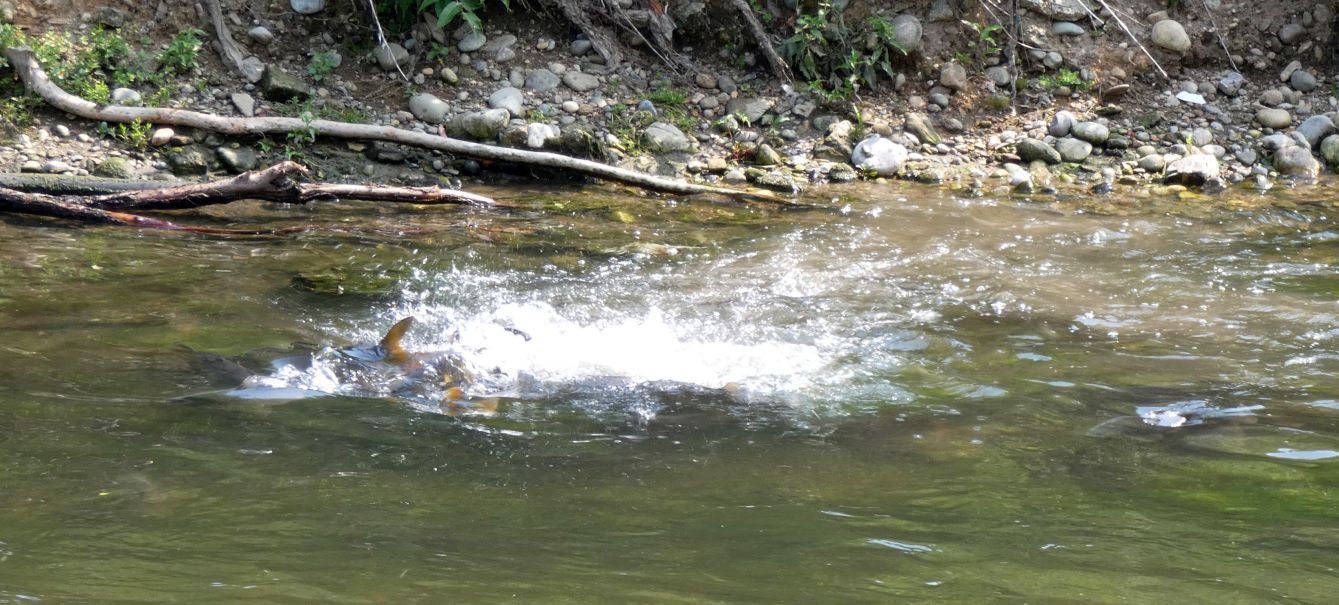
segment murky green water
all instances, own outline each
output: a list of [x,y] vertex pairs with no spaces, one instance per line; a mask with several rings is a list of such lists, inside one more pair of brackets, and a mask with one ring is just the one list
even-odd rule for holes
[[[1339,584],[1339,323],[1339,233],[1318,204],[1207,213],[1173,205],[1098,215],[1080,203],[1054,204],[960,198],[934,190],[886,186],[860,191],[843,212],[768,212],[737,207],[618,198],[593,191],[493,192],[530,207],[506,212],[336,204],[299,208],[252,206],[245,222],[343,227],[290,238],[231,241],[119,229],[81,229],[9,219],[0,230],[0,603],[401,603],[414,602],[691,603],[862,602],[1189,603],[1331,602]],[[246,401],[217,394],[238,385],[181,347],[235,356],[303,342],[339,346],[369,341],[406,313],[420,318],[410,343],[423,350],[451,349],[492,372],[475,395],[501,395],[498,415],[447,416],[431,400],[335,395],[281,403]],[[1140,428],[1148,408],[1227,410],[1251,406],[1244,414],[1173,429]],[[233,225],[241,211],[212,211],[189,220]],[[322,377],[309,373],[281,379],[308,387]]]

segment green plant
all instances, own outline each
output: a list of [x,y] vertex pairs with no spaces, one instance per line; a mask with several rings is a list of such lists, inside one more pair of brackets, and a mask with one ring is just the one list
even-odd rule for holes
[[607,124],[611,132],[620,140],[625,152],[629,155],[639,155],[644,152],[640,142],[640,132],[656,120],[655,114],[645,111],[639,111],[624,104],[620,103],[610,107]]
[[426,56],[427,60],[431,62],[439,62],[449,56],[450,52],[450,47],[434,42],[431,43],[430,48]]
[[995,37],[999,33],[1003,31],[1002,26],[995,24],[983,24],[979,22],[964,20],[959,21],[977,34],[977,40],[969,41],[969,45],[977,49],[979,58],[983,59],[988,56],[994,55],[1000,52],[1000,47]]
[[[18,46],[24,44],[25,37],[22,31],[16,26],[12,24],[0,22],[0,48],[8,48]],[[0,54],[0,68],[8,67],[8,61]]]
[[[377,3],[378,13],[385,15],[385,23],[393,29],[400,31],[409,29],[417,20],[419,15],[425,12],[435,15],[438,28],[447,28],[458,19],[462,20],[474,31],[479,31],[482,27],[482,21],[479,14],[484,8],[485,0],[379,0]],[[505,9],[510,10],[510,0],[497,0]]]
[[96,128],[100,135],[120,141],[131,147],[141,149],[148,147],[153,128],[152,124],[138,120],[127,123],[118,123],[114,127],[105,122],[100,122]]
[[315,142],[317,138],[317,131],[311,124],[318,118],[313,111],[308,110],[302,112],[298,117],[304,122],[305,128],[287,133],[287,140],[294,145],[309,145]]
[[992,95],[986,98],[985,103],[988,108],[995,111],[1003,111],[1009,108],[1012,102],[1011,98],[1007,95]]
[[808,83],[810,89],[829,102],[847,99],[862,88],[873,88],[877,83],[881,74],[892,80],[896,75],[894,57],[906,54],[906,49],[897,39],[892,22],[881,16],[870,17],[853,29],[847,26],[842,17],[831,18],[831,1],[821,0],[814,13],[797,15],[791,36],[781,44],[781,55]]
[[173,91],[171,87],[165,85],[161,85],[153,92],[142,96],[145,106],[159,107],[164,106],[169,104],[173,96]]
[[99,103],[106,103],[109,99],[109,83],[119,86],[131,85],[137,78],[135,72],[122,69],[123,63],[130,54],[128,46],[117,36],[97,28],[77,37],[67,32],[52,31],[27,41],[51,79],[66,90]]
[[319,118],[335,121],[353,123],[366,123],[370,121],[370,117],[366,112],[359,109],[351,108],[322,108],[316,113]]
[[195,65],[197,56],[203,45],[200,37],[204,33],[198,29],[192,28],[183,31],[174,36],[168,46],[158,54],[158,60],[162,71],[169,75],[178,75],[187,73]]
[[665,107],[681,107],[687,103],[687,97],[681,92],[667,88],[660,88],[648,94],[647,98],[658,106]]
[[1082,79],[1081,75],[1077,72],[1073,70],[1063,68],[1054,74],[1044,74],[1038,77],[1037,81],[1038,85],[1047,90],[1053,90],[1063,87],[1067,87],[1072,90],[1085,91],[1090,88],[1090,83]]
[[897,38],[896,32],[892,22],[882,15],[867,18],[866,23],[873,37],[872,43],[867,39],[866,46],[868,54],[863,57],[861,67],[866,71],[860,74],[865,81],[872,84],[876,78],[874,69],[880,70],[891,79],[896,77],[892,62],[895,53],[903,56],[907,55],[907,50]]
[[834,87],[819,80],[812,80],[806,83],[809,90],[813,93],[826,105],[836,104],[849,98],[853,92],[849,82],[842,81],[839,87]]
[[309,74],[315,81],[319,82],[325,79],[334,69],[340,65],[340,56],[335,50],[327,50],[314,54],[310,59],[307,70]]
[[11,135],[16,134],[31,123],[32,117],[32,112],[39,104],[37,97],[20,93],[10,94],[5,92],[6,86],[0,86],[0,115],[0,128],[7,134]]
[[857,106],[853,106],[852,111],[855,122],[851,130],[851,140],[856,141],[863,140],[868,132],[868,128],[864,120],[863,111]]
[[764,8],[759,0],[749,0],[749,5],[753,13],[757,15],[760,22],[765,25],[770,25],[775,20],[776,16],[772,13]]

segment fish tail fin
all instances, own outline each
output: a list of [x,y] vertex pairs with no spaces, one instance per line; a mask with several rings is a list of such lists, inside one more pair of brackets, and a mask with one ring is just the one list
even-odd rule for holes
[[379,345],[385,352],[387,358],[391,360],[400,360],[408,357],[408,353],[404,348],[401,341],[414,322],[414,318],[411,316],[400,320],[393,326],[389,330],[379,344]]

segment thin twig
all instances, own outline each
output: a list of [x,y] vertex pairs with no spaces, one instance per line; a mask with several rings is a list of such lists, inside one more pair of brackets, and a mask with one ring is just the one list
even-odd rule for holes
[[365,0],[367,8],[367,13],[372,20],[379,46],[383,48],[394,64],[399,75],[406,81],[410,80],[401,67],[395,57],[384,34],[384,31],[377,15],[375,6],[372,0]]
[[1139,47],[1155,66],[1165,79],[1170,80],[1170,76],[1161,66],[1146,47],[1136,38],[1130,30],[1105,0],[1095,0],[1110,12],[1117,23],[1125,32]]
[[625,30],[635,35],[668,67],[674,72],[676,76],[682,73],[669,57],[664,54],[637,28],[635,24],[622,8],[615,4],[603,1],[604,15]]
[[997,24],[1001,26],[1001,31],[1009,38],[1011,42],[1029,50],[1034,50],[1044,52],[1059,52],[1058,49],[1051,49],[1033,46],[1024,42],[1009,29],[1006,25],[1003,18],[998,15],[991,9],[991,5],[1001,12],[1006,12],[1003,7],[989,0],[982,0],[983,5],[995,20]]
[[1203,6],[1214,33],[1221,45],[1234,72],[1239,71],[1237,66],[1232,58],[1232,56],[1219,29],[1213,16],[1212,11],[1207,3],[1207,0],[1201,0]]

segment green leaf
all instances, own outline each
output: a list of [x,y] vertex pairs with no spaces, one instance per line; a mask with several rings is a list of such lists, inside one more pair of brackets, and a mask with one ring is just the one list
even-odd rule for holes
[[462,14],[463,18],[473,31],[479,31],[481,28],[481,21],[479,17],[472,12],[466,12]]
[[444,28],[452,22],[460,13],[462,9],[461,5],[457,2],[453,1],[442,7],[438,17],[438,28]]

